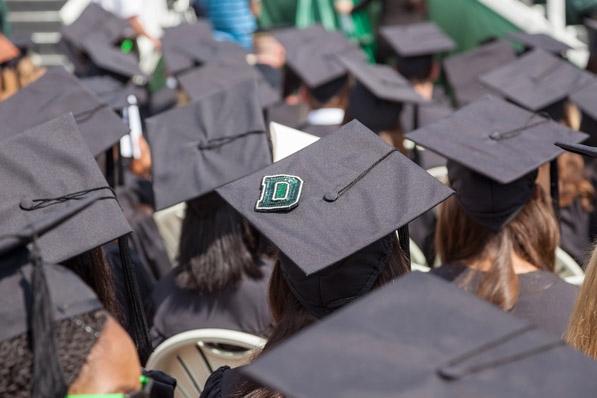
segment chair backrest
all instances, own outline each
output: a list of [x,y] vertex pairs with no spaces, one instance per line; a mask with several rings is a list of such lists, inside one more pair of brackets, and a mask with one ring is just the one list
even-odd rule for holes
[[209,375],[221,366],[227,365],[232,368],[246,364],[258,353],[262,350],[266,343],[265,339],[246,333],[222,329],[198,329],[178,334],[166,340],[156,348],[148,360],[146,368],[150,370],[160,370],[177,379],[177,387],[175,393],[175,398],[195,398],[199,396]]
[[556,248],[556,260],[555,273],[563,279],[569,283],[573,284],[578,285],[582,284],[584,277],[584,273],[581,267],[577,263],[570,255],[560,248]]

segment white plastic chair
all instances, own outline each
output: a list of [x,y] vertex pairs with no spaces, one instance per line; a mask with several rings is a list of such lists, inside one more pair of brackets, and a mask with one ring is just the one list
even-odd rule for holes
[[[156,348],[148,360],[146,368],[150,370],[160,370],[177,379],[177,387],[175,391],[175,398],[195,398],[199,396],[209,375],[223,365],[227,365],[232,368],[246,364],[265,346],[266,340],[260,337],[241,332],[222,329],[198,329],[178,334],[166,340]],[[237,349],[231,350],[232,347]]]
[[567,282],[576,285],[581,285],[584,280],[584,272],[582,269],[572,257],[562,249],[558,247],[556,250],[556,260],[555,273]]

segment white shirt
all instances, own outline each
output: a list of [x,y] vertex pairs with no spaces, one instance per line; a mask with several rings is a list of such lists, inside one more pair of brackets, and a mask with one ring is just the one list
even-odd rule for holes
[[108,11],[123,19],[140,16],[143,10],[143,0],[91,0],[95,3],[99,4],[103,8]]

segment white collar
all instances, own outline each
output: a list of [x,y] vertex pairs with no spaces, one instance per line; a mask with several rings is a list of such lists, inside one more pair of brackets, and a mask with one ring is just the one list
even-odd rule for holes
[[337,108],[320,108],[322,109],[313,110],[309,112],[307,120],[308,124],[313,125],[338,125],[342,124],[344,117],[345,113],[343,109]]

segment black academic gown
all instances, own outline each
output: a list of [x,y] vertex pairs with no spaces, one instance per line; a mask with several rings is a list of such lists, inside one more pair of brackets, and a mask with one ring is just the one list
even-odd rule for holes
[[207,380],[200,396],[200,398],[216,398],[233,397],[239,387],[249,380],[240,374],[241,367],[232,369],[227,366],[222,366],[212,373]]
[[[578,292],[578,287],[565,282],[556,275],[542,270],[522,274],[518,274],[520,290],[518,302],[514,308],[509,312],[515,316],[539,327],[559,338],[563,338],[567,330],[569,320]],[[472,272],[468,267],[458,264],[450,264],[434,269],[432,273],[456,284],[465,277],[468,272]]]
[[174,271],[170,272],[156,284],[146,304],[147,317],[151,327],[150,334],[154,348],[168,338],[185,331],[203,328],[219,328],[239,331],[261,336],[265,336],[273,321],[271,315],[267,298],[269,281],[274,264],[269,258],[261,261],[260,267],[264,275],[261,279],[257,280],[244,276],[237,288],[230,287],[213,293],[202,294],[193,290],[183,290],[176,285]]
[[560,220],[561,234],[560,247],[573,258],[579,265],[583,265],[589,257],[592,248],[590,234],[591,214],[584,211],[579,200],[575,200],[570,206],[560,209]]

